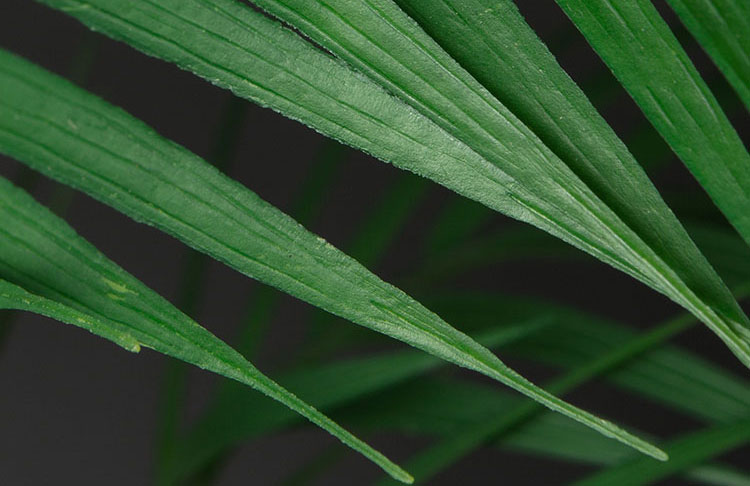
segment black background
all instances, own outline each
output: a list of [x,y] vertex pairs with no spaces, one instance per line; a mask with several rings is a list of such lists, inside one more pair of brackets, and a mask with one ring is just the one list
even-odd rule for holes
[[[130,485],[150,483],[157,401],[166,358],[147,350],[134,356],[84,332],[37,316],[23,315],[14,322],[0,355],[0,485],[84,484]],[[86,88],[148,123],[163,135],[208,159],[219,121],[231,95],[194,76],[85,29],[72,18],[27,0],[3,0],[0,4],[0,45],[64,76],[75,76],[74,55],[83,43],[96,44],[94,68],[83,84]],[[646,329],[679,311],[675,306],[646,287],[590,258],[583,263],[526,261],[470,273],[450,284],[457,287],[494,289],[510,294],[539,296],[572,304]],[[238,152],[227,172],[270,202],[287,211],[297,189],[312,168],[312,156],[324,140],[317,133],[268,110],[249,105]],[[164,234],[136,223],[81,194],[76,194],[65,220],[104,253],[174,303],[182,266],[191,250]],[[342,248],[386,187],[401,174],[395,169],[352,150],[334,191],[328,194],[322,213],[309,228]],[[229,462],[217,485],[276,484],[333,439],[311,426],[290,431],[245,445]],[[586,467],[488,450],[479,451],[435,479],[431,484],[562,484],[590,469]],[[692,429],[699,424],[650,403],[602,389],[595,382],[570,396],[575,403],[629,425],[665,436]],[[257,287],[252,281],[216,263],[209,265],[207,295],[196,316],[200,323],[222,338],[231,342],[247,298]],[[388,281],[409,272],[411,262],[418,258],[419,243],[436,212],[453,194],[434,186],[375,271]],[[287,297],[256,364],[270,375],[299,344],[308,306]],[[552,2],[528,1],[518,5],[530,23],[545,41],[573,27]],[[570,75],[578,81],[606,69],[580,36],[562,50],[550,46]],[[714,336],[702,327],[684,333],[679,342],[742,376],[747,374]],[[345,461],[317,484],[362,484],[378,476],[377,468],[350,452]],[[603,114],[621,136],[643,121],[643,116],[622,90]],[[660,191],[695,191],[698,197],[706,197],[681,164],[675,161],[652,176]],[[380,434],[368,439],[391,457],[401,462],[426,442]],[[192,372],[188,415],[196,416],[216,380],[207,373]],[[713,86],[726,88],[710,62],[691,40],[685,47]],[[50,203],[56,184],[43,179],[33,193],[41,202]],[[17,180],[22,166],[0,156],[0,174]],[[545,371],[524,363],[513,363],[534,379],[545,378]],[[740,467],[750,452],[747,447],[725,457]],[[739,114],[732,121],[747,141],[747,114]],[[660,1],[659,6],[674,29],[682,29]],[[517,225],[498,215],[496,225]]]

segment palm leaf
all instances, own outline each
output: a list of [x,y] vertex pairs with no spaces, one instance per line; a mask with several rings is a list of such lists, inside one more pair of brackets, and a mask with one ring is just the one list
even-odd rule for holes
[[[724,423],[740,420],[750,411],[750,389],[745,381],[738,379],[692,354],[672,347],[653,349],[672,335],[695,322],[687,313],[658,326],[655,331],[640,337],[626,327],[583,313],[533,300],[504,299],[494,295],[481,299],[474,295],[445,295],[436,297],[441,309],[449,315],[472,321],[480,327],[476,339],[487,347],[503,346],[504,352],[564,369],[575,379],[570,385],[600,372],[614,385],[701,420]],[[281,383],[306,397],[322,410],[333,410],[351,403],[352,411],[343,414],[360,425],[376,425],[375,431],[393,424],[377,413],[405,406],[413,412],[402,416],[402,422],[418,428],[412,431],[433,435],[437,430],[430,420],[445,423],[455,416],[456,426],[450,428],[450,437],[478,437],[469,444],[475,446],[492,437],[490,423],[508,424],[536,411],[534,407],[499,393],[460,394],[450,387],[422,396],[410,389],[422,390],[414,378],[437,367],[438,362],[410,351],[317,365],[303,365],[280,378]],[[292,424],[295,417],[283,409],[233,386],[185,437],[172,465],[172,479],[184,478],[194,473],[227,447]],[[517,433],[511,431],[502,441],[560,456],[571,453],[576,460],[616,462],[628,456],[628,448],[607,445],[581,428],[544,416],[536,416]],[[511,322],[526,323],[498,326],[498,314],[512,316]],[[427,467],[445,467],[446,457],[435,457]],[[608,369],[629,358],[621,367],[613,371]],[[569,430],[571,435],[560,445],[561,437]],[[499,418],[498,411],[514,415]],[[706,408],[706,397],[711,397],[711,406]],[[410,379],[404,387],[392,388]],[[545,429],[551,423],[550,433]]]
[[708,53],[740,97],[746,107],[750,111],[750,4],[741,0],[668,0],[669,4],[691,33]]
[[[485,294],[442,293],[434,295],[439,311],[446,316],[466,319],[469,315],[478,330],[497,324],[498,312],[512,320],[546,317],[559,324],[548,327],[545,331],[516,343],[505,350],[506,354],[565,369],[581,366],[600,355],[603,351],[616,349],[619,345],[635,338],[635,331],[588,313],[538,300]],[[651,351],[626,366],[608,374],[607,379],[618,386],[703,420],[739,421],[750,409],[750,387],[747,382],[735,378],[715,366],[684,351],[671,347]],[[740,295],[748,295],[750,290],[746,285]],[[706,397],[711,397],[711,407],[705,405]]]
[[[355,408],[341,412],[348,420],[362,427],[446,440],[495,416],[498,410],[511,410],[522,405],[516,398],[481,385],[463,381],[440,379],[424,379],[416,383],[406,384]],[[601,436],[562,416],[546,412],[519,426],[492,444],[495,448],[520,453],[591,465],[610,466],[633,460],[632,450],[612,441],[608,441]],[[750,481],[750,476],[723,465],[695,463],[689,467],[675,471],[694,481],[712,486],[746,486]],[[423,406],[426,401],[432,406]],[[446,395],[452,399],[445,400]]]
[[85,328],[132,351],[137,351],[144,346],[243,383],[280,402],[331,433],[346,444],[364,455],[401,481],[411,482],[412,478],[396,465],[322,414],[265,376],[230,347],[201,327],[113,263],[81,238],[61,220],[46,210],[25,193],[0,177],[0,218],[4,223],[0,235],[0,306],[36,312]]
[[[298,422],[293,414],[269,401],[234,386],[227,386],[192,430],[179,441],[178,449],[167,469],[167,483],[180,483],[236,444]],[[345,360],[313,366],[302,366],[284,374],[279,380],[289,388],[303,394],[320,408],[331,410],[336,409],[404,382],[412,380],[444,364],[433,357],[412,351],[403,351],[375,356]],[[496,330],[487,331],[476,338],[489,348],[505,345],[546,328],[547,322],[534,319],[530,321],[512,324]]]
[[[275,109],[345,143],[431,179],[503,213],[538,226],[635,277],[680,303],[707,324],[746,365],[750,365],[749,321],[662,202],[638,166],[625,166],[623,161],[608,161],[600,183],[568,166],[506,107],[497,101],[394,4],[384,0],[369,2],[290,2],[291,8],[272,1],[256,2],[284,19],[373,78],[367,79],[255,11],[230,0],[139,2],[126,5],[114,0],[42,0],[113,37],[124,40],[142,50],[174,62],[242,96]],[[631,211],[611,203],[612,195],[626,185],[631,185],[638,196],[629,204],[641,206]],[[408,105],[391,96],[383,87],[402,98]],[[649,225],[651,232],[638,231]]]
[[[696,357],[675,348],[650,349],[691,324],[690,316],[684,315],[669,321],[640,337],[633,337],[633,332],[593,317],[560,309],[549,308],[550,317],[563,321],[509,346],[505,353],[518,355],[571,370],[547,386],[557,393],[563,393],[595,374],[607,372],[606,378],[612,383],[703,421],[730,425],[711,433],[719,437],[745,419],[750,411],[750,390],[747,383]],[[436,408],[436,397],[411,391],[403,398],[404,389],[400,388],[372,403],[363,404],[364,414],[360,410],[357,423],[376,424],[380,428],[404,423],[410,431],[433,434],[439,429],[446,438],[409,462],[409,469],[422,481],[454,462],[457,458],[486,443],[515,424],[518,429],[498,440],[509,447],[571,459],[612,464],[633,458],[628,450],[617,446],[610,447],[573,424],[562,428],[562,422],[548,416],[535,418],[527,425],[517,426],[518,422],[528,419],[537,410],[532,404],[508,403],[506,398],[493,398],[485,393],[466,393],[465,398],[453,388],[440,388],[441,405]],[[485,308],[487,325],[494,323],[498,308],[515,318],[542,317],[546,304],[539,302],[519,306],[518,298],[508,302],[511,308],[500,305],[496,297],[488,300]],[[638,462],[645,470],[661,474],[673,474],[700,460],[684,462],[694,450],[678,448],[674,454],[680,454],[679,466],[662,469]],[[721,441],[706,447],[706,454],[715,454],[726,448],[742,444],[741,439],[728,432],[729,440],[723,447]],[[448,312],[478,319],[476,296],[470,296],[464,303],[464,313]],[[690,476],[714,478],[717,472],[695,470]],[[499,415],[492,408],[505,399],[504,414]],[[455,427],[443,430],[452,414],[457,417]],[[442,296],[439,300],[454,306],[459,302]],[[618,370],[610,370],[624,360],[630,360]],[[443,424],[436,429],[431,420]],[[746,286],[740,295],[749,295]],[[422,403],[433,403],[426,409]],[[641,353],[637,361],[631,358]],[[368,416],[368,409],[375,413]],[[709,484],[725,484],[718,481]],[[727,484],[732,484],[730,475]]]
[[624,86],[654,126],[689,169],[744,239],[750,244],[750,156],[713,95],[653,5],[649,0],[556,0]]
[[[409,468],[420,481],[427,480],[491,440],[500,436],[519,424],[529,420],[542,410],[533,401],[515,407],[503,413],[482,421],[474,426],[466,427],[459,433],[434,445],[418,454],[409,461]],[[584,383],[618,368],[664,342],[689,326],[693,321],[692,316],[685,315],[668,322],[641,336],[602,353],[567,372],[562,376],[551,381],[547,387],[555,393],[562,395],[570,392]],[[391,484],[387,480],[381,484]]]
[[[132,352],[139,352],[141,347],[140,342],[128,332],[115,328],[104,320],[93,314],[81,311],[57,301],[33,294],[10,282],[0,279],[0,309],[9,310],[19,310],[31,312],[80,327],[111,341],[125,349]],[[0,185],[6,188],[6,184],[3,180]]]
[[228,179],[195,155],[163,139],[134,118],[57,77],[6,52],[0,55],[0,104],[0,150],[72,186],[80,188],[137,220],[148,222],[247,275],[274,286],[323,309],[390,336],[449,361],[484,374],[511,387],[618,440],[623,440],[645,452],[661,458],[661,452],[618,427],[547,394],[503,364],[494,354],[448,324],[397,289],[385,283],[357,263],[236,182]]

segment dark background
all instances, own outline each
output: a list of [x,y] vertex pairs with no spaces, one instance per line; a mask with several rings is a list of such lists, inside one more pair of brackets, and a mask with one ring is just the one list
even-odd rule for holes
[[[0,485],[82,484],[132,485],[150,483],[157,405],[166,358],[148,350],[134,356],[80,330],[26,313],[15,320],[0,352]],[[3,0],[0,4],[0,46],[69,78],[77,78],[86,88],[148,123],[164,136],[209,159],[218,124],[231,99],[229,93],[167,63],[147,57],[126,46],[89,32],[70,17],[27,0]],[[533,295],[571,304],[645,329],[680,311],[677,307],[636,281],[589,258],[582,263],[526,261],[475,272],[452,282],[452,286],[498,290],[513,295]],[[249,105],[237,153],[227,172],[279,208],[289,211],[296,189],[313,168],[313,155],[323,142],[322,136],[269,110]],[[76,230],[116,262],[171,301],[176,302],[181,269],[192,250],[160,232],[134,222],[82,194],[75,194],[65,218]],[[352,150],[318,218],[308,227],[339,247],[343,247],[387,186],[403,175],[398,170]],[[216,484],[275,484],[334,439],[310,425],[247,444],[229,462]],[[430,483],[437,484],[561,484],[590,469],[582,466],[488,450],[475,453]],[[575,81],[608,74],[604,66],[552,2],[523,1],[519,7],[543,40],[554,41],[566,32],[574,37],[570,43],[551,43],[551,49]],[[258,288],[252,281],[218,263],[210,263],[206,297],[194,317],[222,339],[232,341],[247,299]],[[631,426],[666,435],[687,431],[699,424],[646,401],[604,393],[593,383],[570,396],[575,403]],[[453,194],[434,185],[375,272],[388,281],[408,273],[426,229],[438,211]],[[299,345],[309,306],[287,297],[256,364],[271,375]],[[747,375],[720,342],[702,326],[682,335],[677,341],[738,374]],[[361,484],[378,476],[377,468],[352,453],[319,484]],[[642,115],[621,88],[603,114],[622,137],[643,121]],[[651,176],[664,193],[704,193],[680,163],[675,160]],[[380,434],[370,441],[400,463],[425,442]],[[188,415],[196,416],[216,380],[205,372],[192,372]],[[712,87],[727,91],[725,81],[690,38],[684,45]],[[34,195],[45,204],[53,203],[56,184],[44,179],[34,188]],[[19,163],[0,156],[0,174],[18,180],[23,172]],[[533,379],[545,378],[545,371],[521,362],[516,365]],[[732,120],[747,141],[748,116],[740,112]],[[83,77],[79,51],[92,54],[93,69]],[[741,467],[750,449],[729,454],[726,459]],[[676,31],[684,32],[661,2],[657,4]],[[730,95],[724,105],[734,114],[739,102]],[[499,215],[494,225],[517,225]]]

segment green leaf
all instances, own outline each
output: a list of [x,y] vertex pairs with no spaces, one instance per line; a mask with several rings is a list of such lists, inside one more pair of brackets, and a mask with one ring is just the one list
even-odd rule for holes
[[[605,350],[614,349],[619,345],[634,338],[635,331],[596,316],[535,299],[474,294],[434,294],[436,307],[442,314],[453,318],[466,319],[470,316],[472,321],[480,330],[484,327],[497,325],[497,315],[501,314],[512,320],[549,317],[556,323],[545,331],[518,342],[503,351],[508,355],[530,359],[537,362],[567,369],[583,365],[588,360],[594,359]],[[750,387],[746,381],[736,379],[719,368],[691,354],[671,347],[651,351],[622,368],[607,375],[607,379],[616,385],[703,420],[737,421],[750,411]],[[750,290],[746,287],[737,295],[748,296]],[[707,397],[711,398],[711,406],[706,406]]]
[[649,484],[679,472],[692,465],[697,464],[738,446],[745,445],[750,441],[750,417],[738,422],[710,427],[693,433],[687,436],[671,442],[667,445],[667,449],[673,459],[667,463],[657,464],[636,459],[608,469],[576,483],[577,486],[636,486]]
[[750,244],[750,156],[716,100],[650,0],[557,0],[558,4],[572,20],[630,94],[654,126],[689,169],[744,239]]
[[[364,455],[401,481],[412,482],[409,475],[382,455],[264,375],[230,347],[194,322],[97,251],[63,222],[5,179],[0,178],[0,218],[3,222],[0,235],[0,306],[32,311],[83,327],[133,351],[145,346],[245,384],[280,402],[326,430],[346,444]],[[1,123],[0,139],[5,140],[6,127]],[[2,70],[9,67],[3,54]],[[4,92],[8,85],[0,81]]]
[[[231,446],[296,422],[296,417],[285,409],[254,394],[248,394],[242,388],[231,386],[223,390],[193,429],[179,443],[177,453],[169,465],[169,483],[181,482]],[[304,396],[318,407],[327,410],[335,409],[354,401],[363,399],[385,389],[420,376],[440,366],[442,362],[431,356],[411,351],[402,351],[369,357],[357,358],[313,366],[304,366],[287,373],[278,380],[288,388]],[[486,346],[492,348],[509,343],[546,328],[548,323],[537,319],[485,332],[477,338]]]
[[[519,400],[505,393],[471,382],[440,379],[425,379],[415,383],[406,384],[357,407],[340,412],[351,422],[380,431],[388,431],[441,439],[449,439],[469,427],[474,427],[496,415],[498,410],[510,410],[521,405]],[[525,423],[520,425],[491,445],[503,450],[593,465],[609,466],[633,459],[633,451],[619,443],[607,440],[600,435],[562,416],[546,412]],[[746,486],[750,480],[747,475],[722,465],[697,465],[681,471],[687,478],[714,486]]]
[[749,111],[750,109],[750,4],[743,0],[668,0],[668,3],[688,29],[710,56],[735,90]]
[[[482,421],[474,426],[465,427],[461,432],[438,443],[419,453],[409,461],[409,470],[421,481],[427,480],[491,440],[500,436],[519,424],[529,420],[543,410],[533,402],[527,402]],[[643,335],[635,338],[610,350],[599,353],[592,359],[587,361],[548,383],[547,388],[561,395],[568,393],[594,378],[607,373],[631,361],[687,328],[695,320],[689,315],[683,315],[666,323]],[[393,484],[386,480],[380,484]]]
[[243,273],[344,318],[407,343],[453,363],[484,374],[617,440],[622,440],[647,453],[662,457],[655,449],[612,424],[547,394],[503,364],[495,355],[394,287],[388,284],[235,181],[228,178],[187,150],[167,141],[131,116],[57,77],[11,54],[1,53],[0,66],[0,150],[65,183],[81,189],[139,221],[147,222]]
[[[686,268],[698,262],[685,251],[676,256],[668,241],[679,241],[685,236],[625,147],[525,22],[511,1],[469,0],[396,0],[400,5],[456,60],[539,137],[548,147],[581,177],[636,233],[674,268]],[[732,160],[746,172],[737,178],[750,190],[750,158],[724,117],[722,129],[733,148],[719,155]],[[725,185],[721,190],[730,204],[741,206],[745,192],[736,190],[736,185]],[[617,58],[621,63],[632,58],[634,62],[649,61],[655,56],[630,55]],[[673,70],[648,66],[648,72],[656,71],[670,80]],[[645,82],[656,78],[642,72],[636,78]],[[750,205],[737,211],[745,219],[750,212]],[[747,336],[747,328],[737,328],[738,334]],[[673,229],[669,239],[665,239],[665,228]],[[619,43],[608,41],[614,47],[624,45],[621,38]],[[629,2],[628,8],[633,9],[637,2]],[[683,135],[687,142],[696,141]],[[719,115],[724,115],[715,103]]]
[[[274,422],[275,413],[246,415],[247,422],[236,421],[231,424],[217,418],[231,416],[237,408],[238,401],[243,403],[245,392],[230,382],[224,382],[217,399],[207,409],[205,418],[197,419],[198,427],[206,434],[196,441],[194,431],[185,438],[183,457],[178,457],[164,465],[168,483],[176,481],[175,476],[179,477],[200,474],[199,470],[214,470],[213,464],[221,464],[232,443],[250,437],[242,431],[255,431],[258,421],[268,424]],[[426,180],[403,172],[376,202],[344,249],[363,264],[375,265],[397,233],[405,224],[413,209],[427,189]],[[324,189],[333,183],[333,166],[339,166],[343,146],[328,139],[315,159],[322,165],[304,181],[290,214],[302,216],[301,223],[309,221],[310,209],[319,207],[325,195]],[[341,327],[334,316],[318,309],[313,315],[311,321],[312,335],[305,339],[306,345],[296,359],[295,368],[305,366],[318,355],[327,355],[330,348],[339,349],[343,343],[350,343],[350,334],[358,332],[371,339],[374,335],[354,326]],[[245,354],[253,351],[248,344],[257,342],[258,330],[266,328],[278,305],[280,293],[271,291],[269,287],[262,287],[250,298],[248,317],[243,324],[244,329],[236,347]],[[363,387],[367,394],[367,383],[379,383],[389,376],[387,369],[382,372],[376,368],[362,374],[343,386]],[[334,369],[329,378],[339,379],[348,374],[349,365]],[[321,397],[326,403],[337,394],[334,387],[327,400]],[[527,325],[523,332],[531,332],[536,326]],[[481,344],[490,348],[489,341],[479,340]],[[397,373],[403,373],[406,369],[401,366]],[[320,386],[315,384],[314,389],[319,392]],[[189,462],[184,456],[194,457]]]
[[[484,304],[473,295],[463,300],[463,313],[455,310],[462,300],[437,296],[437,300],[455,308],[446,314],[494,324],[498,312],[518,318],[548,315],[560,321],[542,333],[535,333],[519,342],[511,343],[505,352],[511,354],[520,349],[520,356],[571,370],[547,387],[559,394],[594,375],[606,372],[609,381],[636,394],[644,396],[703,421],[734,424],[750,414],[750,388],[747,383],[688,353],[671,347],[649,351],[633,361],[634,353],[642,353],[690,325],[692,320],[686,313],[639,337],[632,331],[597,318],[539,302],[509,299],[506,304],[496,296],[489,296]],[[437,398],[416,392],[403,397],[402,409],[398,409],[404,389],[398,389],[365,406],[365,423],[376,424],[380,430],[394,423],[407,425],[411,431],[432,434],[439,429],[446,438],[409,462],[409,468],[418,480],[424,480],[462,455],[477,447],[536,412],[534,404],[507,402],[507,397],[492,398],[485,393],[468,392],[463,400],[461,393],[440,388],[439,396],[451,398],[439,400],[441,406],[436,406]],[[616,444],[609,445],[574,424],[567,425],[547,415],[537,418],[501,439],[501,443],[530,452],[550,454],[561,458],[612,464],[633,457],[628,450]],[[703,479],[710,484],[735,484],[735,477],[702,469],[690,470],[690,478]],[[614,373],[609,369],[626,359],[631,360]],[[452,415],[457,417],[455,427],[444,430]],[[746,286],[737,295],[748,296],[750,288]],[[500,408],[506,412],[498,416],[496,408]],[[501,400],[506,402],[503,407],[495,407]],[[367,418],[367,409],[376,412]],[[443,425],[431,425],[431,420]]]
[[[94,314],[81,311],[59,302],[28,292],[22,288],[0,278],[0,309],[9,309],[27,311],[42,315],[63,322],[80,327],[111,341],[125,349],[132,352],[139,352],[141,346],[139,341],[128,332],[116,328]],[[7,188],[4,180],[0,182],[0,187]]]
[[[442,295],[435,300],[453,308],[448,313],[464,320],[479,321],[490,330],[476,333],[477,340],[489,348],[502,344],[505,351],[533,360],[548,356],[544,362],[567,369],[578,368],[574,376],[581,377],[580,368],[598,371],[632,352],[632,347],[655,344],[690,324],[690,315],[685,315],[659,326],[659,331],[641,338],[627,328],[581,313],[539,302],[487,296],[486,301]],[[691,354],[670,347],[649,352],[606,377],[614,384],[702,420],[726,422],[737,421],[750,411],[750,386]],[[280,378],[281,382],[324,410],[333,410],[354,400],[375,411],[399,406],[404,389],[392,387],[411,379],[405,388],[422,388],[413,378],[435,367],[438,363],[434,359],[407,352],[364,358],[358,358],[323,366],[304,366]],[[220,449],[290,424],[294,416],[283,409],[235,387],[230,393],[220,399],[198,425],[182,442],[184,447],[172,466],[176,477],[186,477],[207,462]],[[513,412],[517,408],[525,410],[530,405],[503,394],[467,394],[464,400],[458,400],[455,390],[437,388],[433,395],[407,394],[404,400],[414,408],[414,414],[404,417],[404,423],[421,424],[419,418],[445,423],[457,416],[461,418],[446,436],[462,436],[470,430],[486,432],[489,423],[497,418],[499,411]],[[627,456],[628,448],[608,444],[579,427],[553,420],[549,434],[545,429],[552,419],[544,418],[540,424],[522,429],[537,431],[522,436],[508,435],[512,444],[571,459],[613,463]],[[527,324],[497,327],[497,314],[516,315],[519,320],[534,320],[545,327],[536,332]],[[376,413],[369,421],[376,431],[389,426],[388,420]],[[423,433],[434,434],[435,426],[426,424]],[[631,343],[631,349],[621,347],[622,342]],[[571,436],[550,438],[556,434],[563,436],[570,430]],[[712,406],[706,407],[707,396]],[[250,415],[241,410],[254,410]]]
[[[252,9],[229,0],[169,0],[123,4],[116,0],[41,0],[67,12],[91,26],[151,54],[170,60],[242,96],[273,108],[332,137],[399,166],[429,178],[505,214],[536,225],[637,278],[689,309],[712,329],[746,365],[750,365],[750,332],[748,320],[660,199],[640,168],[621,160],[610,160],[602,170],[592,165],[583,173],[561,160],[536,135],[480,85],[393,4],[383,0],[366,2],[332,1],[327,4],[298,0],[288,3],[302,14],[275,1],[256,2],[286,20],[367,74],[379,84],[362,76]],[[637,195],[630,203],[640,208],[627,211],[611,200],[619,192]],[[390,95],[383,87],[408,102],[409,106]]]

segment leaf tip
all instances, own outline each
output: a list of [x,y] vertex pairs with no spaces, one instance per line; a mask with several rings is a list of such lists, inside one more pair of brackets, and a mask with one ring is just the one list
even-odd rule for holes
[[659,461],[664,462],[669,461],[669,455],[665,451],[654,445],[646,442],[638,441],[642,444],[632,444],[636,449],[645,454]]
[[657,448],[653,448],[655,449],[651,455],[656,459],[663,462],[669,461],[669,456],[666,452],[661,449]]
[[400,468],[398,468],[391,476],[399,481],[406,484],[414,484],[414,478],[412,475]]

